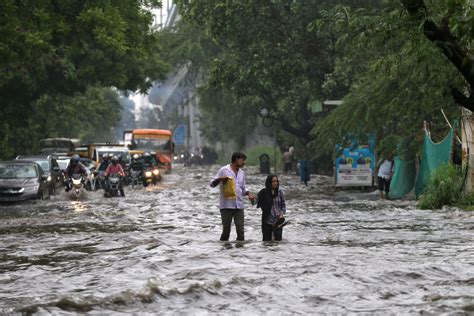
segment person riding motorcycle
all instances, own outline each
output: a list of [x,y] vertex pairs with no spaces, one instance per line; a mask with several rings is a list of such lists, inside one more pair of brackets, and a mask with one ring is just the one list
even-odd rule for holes
[[[125,173],[122,167],[119,163],[118,157],[114,156],[111,159],[111,163],[107,168],[104,174],[104,177],[108,178],[108,175],[117,173],[120,177],[125,177]],[[120,194],[125,197],[124,191],[122,185],[120,188]],[[106,192],[108,192],[109,188],[109,183],[110,182],[106,181]]]
[[161,178],[161,176],[158,169],[158,164],[155,158],[151,153],[147,152],[146,151],[143,155],[143,161],[145,172],[145,177],[143,177],[143,184],[145,187],[149,184],[151,183],[156,184]]
[[138,154],[134,154],[132,157],[132,159],[128,169],[129,180],[131,183],[132,179],[132,172],[136,172],[139,178],[141,179],[143,175],[143,172],[145,168],[142,160],[140,160],[140,156]]
[[104,188],[105,184],[104,185],[105,178],[104,180],[103,175],[107,169],[110,164],[110,157],[108,153],[104,153],[103,155],[102,153],[102,158],[99,164],[94,172],[94,174],[97,180],[95,189]]
[[70,159],[69,165],[67,167],[64,171],[65,176],[67,180],[66,181],[65,186],[66,184],[66,192],[69,192],[71,189],[71,182],[70,180],[73,174],[79,174],[83,176],[83,178],[87,178],[88,173],[86,169],[82,163],[80,163],[80,159],[79,155],[75,154]]
[[134,154],[132,158],[132,160],[130,166],[130,170],[137,171],[140,173],[143,172],[144,168],[144,166],[143,162],[139,159],[139,155],[138,154]]
[[156,166],[157,164],[156,160],[154,158],[149,152],[145,152],[143,155],[143,162],[144,166],[148,168],[152,168]]
[[99,164],[97,168],[97,171],[105,171],[109,165],[110,163],[110,158],[108,153],[104,153],[102,156],[102,159]]

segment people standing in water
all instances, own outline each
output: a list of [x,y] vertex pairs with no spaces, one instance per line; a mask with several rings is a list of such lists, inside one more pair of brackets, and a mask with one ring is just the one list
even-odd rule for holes
[[286,205],[284,195],[282,191],[279,187],[279,181],[277,175],[269,175],[266,179],[265,184],[265,188],[260,191],[257,196],[257,208],[262,208],[262,221],[261,225],[262,231],[263,241],[271,241],[273,238],[278,241],[282,240],[282,235],[284,219],[284,215],[286,212]]
[[385,200],[388,196],[390,188],[390,184],[392,176],[394,172],[394,162],[392,153],[388,153],[386,157],[382,162],[379,167],[377,175],[378,175],[378,187],[380,194],[380,198]]
[[220,199],[219,206],[223,228],[220,240],[223,241],[228,241],[230,236],[232,220],[234,220],[238,241],[244,241],[244,196],[248,196],[250,201],[254,201],[256,197],[246,189],[245,176],[244,172],[242,169],[245,165],[246,157],[243,153],[235,152],[231,158],[231,163],[221,168],[210,182],[210,187],[215,187],[220,183]]

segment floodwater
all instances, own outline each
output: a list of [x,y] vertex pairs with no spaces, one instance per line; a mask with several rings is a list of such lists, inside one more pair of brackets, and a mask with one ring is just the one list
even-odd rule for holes
[[[0,206],[0,314],[115,314],[201,314],[359,314],[474,314],[474,213],[452,208],[441,210],[417,210],[413,201],[379,201],[375,193],[351,190],[333,190],[331,178],[313,175],[308,187],[301,184],[297,176],[280,176],[280,184],[286,193],[289,223],[284,229],[282,242],[261,242],[260,211],[246,204],[246,242],[218,242],[221,231],[220,216],[217,207],[218,189],[209,188],[209,182],[219,166],[187,169],[178,166],[159,185],[151,190],[126,188],[126,198],[105,199],[95,191],[80,201],[72,201],[64,196],[56,196],[50,201],[38,201]],[[257,173],[256,169],[246,168],[248,188],[255,193],[264,186],[265,176]],[[236,237],[233,226],[231,240]]]

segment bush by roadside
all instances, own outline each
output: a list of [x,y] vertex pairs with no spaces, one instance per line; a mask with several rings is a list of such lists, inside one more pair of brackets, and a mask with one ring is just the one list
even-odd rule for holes
[[438,168],[434,170],[430,177],[427,185],[424,191],[420,196],[417,203],[417,207],[421,209],[440,209],[444,205],[460,205],[466,203],[470,203],[471,206],[474,201],[474,195],[464,194],[462,193],[463,177],[463,173],[461,168],[449,163],[442,165]]

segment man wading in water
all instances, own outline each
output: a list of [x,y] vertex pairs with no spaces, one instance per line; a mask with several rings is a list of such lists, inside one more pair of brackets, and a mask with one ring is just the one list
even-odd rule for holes
[[238,241],[244,241],[244,196],[248,196],[249,200],[253,202],[255,200],[255,196],[246,189],[244,172],[241,168],[245,165],[246,156],[242,153],[234,152],[231,158],[231,164],[225,166],[220,169],[210,183],[210,187],[215,187],[221,183],[220,190],[220,201],[219,205],[223,229],[220,239],[222,241],[228,241],[230,236],[232,219],[236,225],[237,238]]

